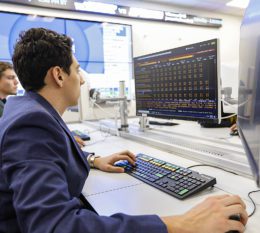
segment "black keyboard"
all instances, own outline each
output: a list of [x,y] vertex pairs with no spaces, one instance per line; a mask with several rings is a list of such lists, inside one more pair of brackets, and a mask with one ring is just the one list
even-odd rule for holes
[[212,177],[181,167],[152,157],[144,154],[139,154],[135,157],[137,158],[135,167],[126,161],[121,161],[116,164],[117,166],[124,167],[126,173],[143,181],[148,184],[169,194],[179,199],[184,199],[203,190],[216,184],[216,178]]

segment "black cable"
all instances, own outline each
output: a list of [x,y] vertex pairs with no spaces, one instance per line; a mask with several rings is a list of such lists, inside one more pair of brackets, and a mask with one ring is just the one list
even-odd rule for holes
[[248,193],[248,196],[253,204],[254,208],[251,214],[248,215],[248,217],[254,216],[252,215],[254,214],[256,209],[256,205],[251,196],[249,196],[253,193],[260,192],[260,190],[254,190],[256,191],[252,191]]
[[[228,172],[233,174],[238,175],[238,174],[232,171],[227,170],[217,166],[206,164],[197,164],[199,165],[195,165],[187,167],[189,169],[195,167],[206,166],[215,168]],[[251,213],[247,216],[249,217],[253,216],[256,210],[256,205],[254,201],[250,195],[253,193],[260,192],[260,190],[253,190],[255,191],[250,191],[248,194],[248,196],[252,203],[254,208],[253,209],[252,213]],[[221,189],[218,187],[217,187],[218,189],[222,190],[226,192],[225,190]]]
[[225,169],[217,166],[206,164],[197,164],[199,165],[194,165],[187,167],[188,169],[196,167],[205,166],[216,168],[227,172],[231,173],[235,175],[240,175],[232,171],[228,170]]

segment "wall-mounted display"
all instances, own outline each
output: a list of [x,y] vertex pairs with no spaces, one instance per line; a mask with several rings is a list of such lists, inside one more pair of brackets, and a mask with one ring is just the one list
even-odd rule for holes
[[0,27],[0,61],[11,61],[14,45],[21,32],[34,27],[41,27],[50,29],[67,35],[71,37],[73,41],[73,51],[82,68],[88,73],[87,77],[91,88],[98,88],[108,96],[118,96],[118,91],[119,81],[125,80],[127,88],[129,85],[129,81],[132,77],[132,45],[131,26],[121,24],[109,23],[58,18],[43,17],[34,15],[18,14],[14,13],[0,12],[0,21],[5,23],[5,27]]

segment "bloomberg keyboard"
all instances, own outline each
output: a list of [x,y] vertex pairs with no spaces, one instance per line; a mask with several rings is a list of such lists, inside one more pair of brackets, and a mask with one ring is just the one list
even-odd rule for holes
[[124,167],[126,173],[154,187],[175,197],[179,199],[184,199],[203,190],[216,184],[216,178],[212,177],[181,167],[152,157],[144,154],[138,154],[136,157],[136,165],[132,166],[128,161],[121,161],[116,164],[117,166]]

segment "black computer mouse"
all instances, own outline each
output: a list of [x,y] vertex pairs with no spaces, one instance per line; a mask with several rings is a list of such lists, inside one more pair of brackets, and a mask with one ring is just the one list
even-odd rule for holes
[[[230,219],[238,221],[241,221],[241,218],[239,214],[235,215],[233,215],[228,218]],[[239,231],[233,230],[229,231],[225,233],[239,233]]]
[[236,128],[234,131],[233,129],[230,133],[231,136],[238,136],[239,134],[238,130]]

